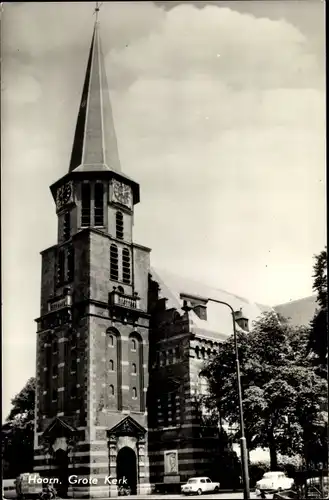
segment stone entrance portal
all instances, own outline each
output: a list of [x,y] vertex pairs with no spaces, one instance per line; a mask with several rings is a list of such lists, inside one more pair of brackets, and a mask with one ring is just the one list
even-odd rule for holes
[[121,448],[117,456],[117,471],[118,489],[120,489],[121,484],[124,488],[126,486],[130,488],[130,493],[134,495],[137,494],[137,460],[135,451],[131,447],[126,446]]
[[50,456],[50,462],[54,475],[59,479],[59,483],[56,487],[58,494],[62,497],[66,497],[68,492],[69,482],[69,451],[74,449],[78,436],[77,431],[63,420],[57,417],[56,417],[43,434],[40,441],[45,453]]
[[146,430],[137,422],[128,415],[108,432],[109,462],[110,466],[109,471],[110,475],[121,481],[116,488],[110,487],[110,496],[115,496],[122,485],[124,486],[123,480],[125,477],[131,490],[131,494],[146,494],[150,491],[148,462],[146,454],[146,442],[145,438]]

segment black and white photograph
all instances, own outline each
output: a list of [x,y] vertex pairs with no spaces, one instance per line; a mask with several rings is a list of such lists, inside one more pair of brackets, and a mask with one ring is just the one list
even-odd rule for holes
[[1,2],[2,330],[2,499],[45,500],[131,498],[157,500],[205,497],[209,499],[328,499],[328,297],[327,293],[325,1],[319,0],[125,1],[93,2]]

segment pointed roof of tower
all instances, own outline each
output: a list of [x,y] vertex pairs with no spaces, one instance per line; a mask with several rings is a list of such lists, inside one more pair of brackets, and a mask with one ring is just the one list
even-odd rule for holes
[[117,172],[121,172],[116,135],[114,126],[113,117],[105,68],[104,59],[102,52],[99,31],[99,22],[96,20],[92,38],[84,83],[77,121],[69,169],[69,172],[113,171]]

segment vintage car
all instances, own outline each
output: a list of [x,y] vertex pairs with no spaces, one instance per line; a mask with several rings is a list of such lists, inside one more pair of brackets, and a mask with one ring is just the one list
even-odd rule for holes
[[279,491],[291,489],[294,483],[293,479],[286,476],[284,472],[276,471],[268,472],[263,475],[263,478],[256,483],[256,492],[261,493],[271,493]]
[[186,484],[181,486],[181,492],[186,495],[191,494],[196,494],[200,495],[204,493],[217,492],[219,491],[220,485],[218,482],[213,482],[207,477],[195,477],[189,479]]

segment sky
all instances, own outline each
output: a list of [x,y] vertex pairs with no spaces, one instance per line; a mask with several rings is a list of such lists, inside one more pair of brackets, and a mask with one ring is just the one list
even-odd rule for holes
[[[325,247],[325,135],[324,4],[321,0],[287,1],[248,1],[238,2],[104,2],[100,10],[101,35],[122,168],[125,173],[141,184],[141,202],[135,209],[134,240],[152,249],[151,260],[153,265],[268,305],[273,305],[311,295],[313,256]],[[1,24],[1,46],[2,68],[1,95],[3,365],[3,416],[8,413],[11,399],[35,372],[36,319],[39,315],[41,262],[40,251],[56,243],[56,212],[48,186],[67,172],[75,125],[94,22],[94,3],[48,3],[17,2],[3,4]]]

